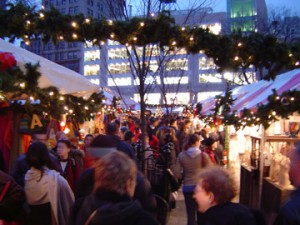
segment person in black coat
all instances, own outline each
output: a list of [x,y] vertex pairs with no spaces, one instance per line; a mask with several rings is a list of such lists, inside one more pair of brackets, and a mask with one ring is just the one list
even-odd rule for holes
[[243,205],[238,203],[234,203],[230,201],[235,197],[237,191],[235,181],[227,170],[219,166],[212,166],[202,170],[199,174],[197,184],[194,193],[194,197],[198,205],[198,211],[202,213],[197,223],[203,225],[256,225],[256,221],[254,216],[250,209]]
[[[138,199],[143,208],[150,212],[156,212],[156,200],[152,192],[151,186],[147,178],[139,171],[137,171],[136,180],[136,186],[134,195],[134,199]],[[89,168],[82,173],[77,181],[75,189],[75,208],[82,203],[85,197],[91,194],[93,190],[95,181],[94,180],[94,176],[95,172],[94,168]],[[89,149],[87,149],[87,154],[96,160],[111,152],[117,150],[114,142],[111,141],[111,137],[107,135],[97,135],[93,140],[91,144]]]
[[158,223],[150,213],[143,209],[139,202],[133,199],[136,183],[137,166],[135,162],[122,152],[118,151],[113,151],[99,158],[95,165],[95,181],[93,193],[85,198],[81,205],[74,209],[71,219],[73,225],[80,225],[87,224],[91,225],[95,224],[118,225],[128,224],[133,225],[158,225]]

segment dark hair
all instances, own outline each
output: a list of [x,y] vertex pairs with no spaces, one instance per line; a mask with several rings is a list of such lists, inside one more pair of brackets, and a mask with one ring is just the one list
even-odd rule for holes
[[124,140],[127,141],[134,137],[134,134],[130,131],[126,131],[124,135]]
[[69,148],[72,148],[72,145],[70,141],[68,140],[61,140],[63,139],[59,140],[58,139],[57,144],[59,143],[63,143],[67,145],[66,146]]
[[40,179],[42,178],[45,166],[49,168],[50,169],[54,169],[53,163],[52,162],[50,158],[49,151],[47,147],[44,143],[40,142],[35,142],[29,145],[26,155],[26,160],[29,166],[32,167],[33,167],[41,171],[41,175]]
[[87,134],[84,138],[84,140],[88,138],[89,137],[95,138],[94,137],[92,134]]
[[184,148],[186,150],[193,145],[198,141],[200,140],[200,139],[199,135],[195,134],[190,134],[187,138]]
[[117,145],[116,141],[111,137],[109,135],[105,135],[99,134],[101,135],[97,135],[92,141],[90,145],[90,147],[101,147],[105,148],[105,147],[109,148],[116,147]]
[[115,123],[108,123],[106,127],[106,134],[115,135],[117,132],[119,128],[119,126]]

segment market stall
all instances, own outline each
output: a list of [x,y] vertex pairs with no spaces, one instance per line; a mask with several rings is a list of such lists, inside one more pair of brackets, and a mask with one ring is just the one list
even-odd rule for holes
[[[300,69],[296,69],[277,76],[274,81],[261,81],[248,85],[235,88],[231,90],[233,102],[230,109],[232,114],[242,118],[235,120],[244,125],[238,129],[232,126],[229,133],[230,137],[230,148],[229,159],[233,164],[240,166],[240,202],[253,208],[259,208],[263,210],[267,216],[268,221],[271,222],[275,217],[282,203],[286,201],[289,195],[294,188],[290,183],[288,175],[289,161],[288,155],[290,150],[293,149],[295,144],[300,141],[299,135],[300,127],[300,116],[296,113],[286,113],[283,117],[279,117],[280,114],[277,110],[285,111],[284,107],[289,109],[297,105],[296,98],[298,100],[296,91],[300,91]],[[255,113],[262,109],[266,110],[269,114],[264,117],[254,119],[258,120],[263,118],[268,126],[261,125],[254,125],[248,126],[247,121],[253,120]],[[273,108],[271,110],[261,107],[269,104],[272,100]],[[208,106],[211,111],[216,106],[209,106],[214,101],[203,103]],[[244,109],[250,110],[246,116]],[[276,117],[278,121],[270,120]],[[272,201],[269,200],[272,195]],[[208,109],[205,109],[206,114]],[[215,103],[219,102],[215,100]]]
[[[30,139],[25,134],[30,134],[30,130],[39,129],[47,129],[44,119],[47,117],[48,121],[53,118],[50,115],[66,112],[72,115],[76,111],[80,110],[79,107],[71,109],[67,107],[67,104],[79,105],[88,102],[84,99],[94,98],[95,93],[99,91],[99,87],[89,81],[81,75],[73,71],[59,65],[19,47],[0,39],[1,68],[0,75],[1,86],[0,101],[0,109],[2,113],[0,115],[0,152],[4,157],[5,170],[9,170],[17,156],[24,151],[28,145]],[[10,60],[16,62],[10,65],[11,69],[2,67]],[[50,112],[43,112],[37,108],[41,109],[42,107],[54,109]],[[91,108],[92,105],[87,106],[83,105],[86,109]],[[17,92],[15,88],[19,88]],[[32,97],[36,94],[36,98]],[[87,109],[83,111],[89,112]]]

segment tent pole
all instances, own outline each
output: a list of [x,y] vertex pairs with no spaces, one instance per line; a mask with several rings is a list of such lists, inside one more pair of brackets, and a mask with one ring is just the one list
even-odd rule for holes
[[261,202],[262,189],[264,169],[264,153],[265,149],[266,133],[265,128],[266,127],[262,126],[261,138],[260,145],[259,163],[259,187],[258,204],[258,208],[260,208]]

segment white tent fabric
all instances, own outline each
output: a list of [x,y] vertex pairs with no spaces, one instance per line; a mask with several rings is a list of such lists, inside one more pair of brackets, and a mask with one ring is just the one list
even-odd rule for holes
[[234,99],[236,94],[238,95],[237,99],[232,107],[232,111],[236,110],[240,111],[245,108],[255,110],[258,104],[266,104],[268,100],[268,96],[273,94],[273,90],[274,88],[279,96],[284,92],[291,90],[300,90],[300,69],[296,69],[291,71],[278,75],[274,81],[265,81],[263,80],[246,86],[235,88],[232,92]]
[[27,63],[35,64],[40,63],[39,71],[41,72],[41,76],[38,82],[40,88],[46,88],[50,86],[53,86],[57,88],[61,94],[70,94],[79,97],[88,97],[99,90],[99,86],[92,83],[87,79],[80,74],[67,68],[57,64],[47,59],[37,55],[31,52],[7,42],[0,38],[0,52],[9,52],[13,54],[17,61],[17,65],[21,68]]
[[[248,85],[242,86],[237,87],[232,90],[232,98],[235,99],[233,106],[231,107],[231,111],[240,111],[245,108],[253,110],[256,110],[258,104],[266,104],[269,96],[273,94],[273,90],[274,88],[279,96],[284,92],[291,90],[300,90],[300,69],[296,69],[291,71],[278,75],[274,81],[268,81],[262,80]],[[215,98],[210,98],[200,102],[202,105],[202,114],[206,115],[211,114],[213,109],[215,105]]]

